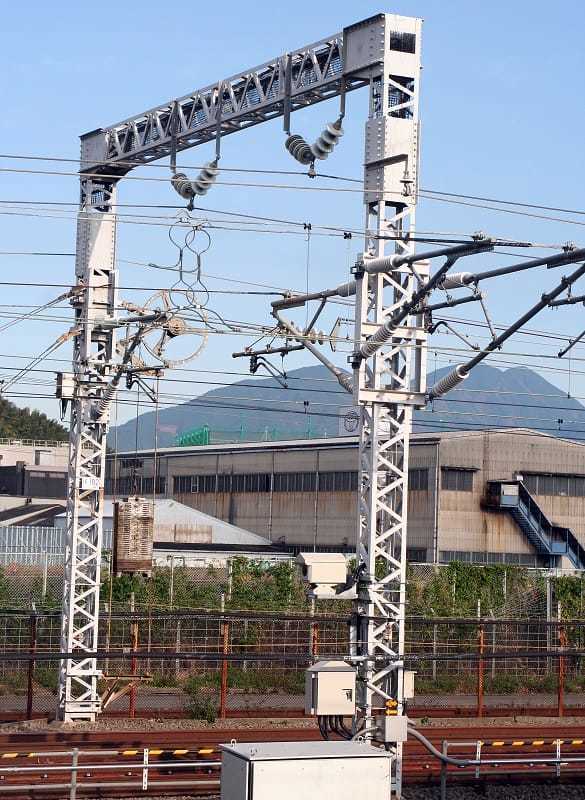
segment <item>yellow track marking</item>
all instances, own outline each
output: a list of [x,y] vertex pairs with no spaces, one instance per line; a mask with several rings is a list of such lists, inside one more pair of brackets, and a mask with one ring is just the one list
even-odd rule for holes
[[2,758],[7,758],[5,759],[12,758],[17,758],[19,755],[19,753],[15,752],[7,752],[9,753],[4,753],[2,754]]
[[512,746],[522,746],[526,743],[522,740],[517,740],[519,741],[512,741]]
[[127,756],[133,756],[138,754],[138,750],[136,749],[132,749],[134,750],[126,750],[122,751],[122,755]]
[[163,754],[164,750],[160,749],[150,749],[149,751],[149,755],[159,755]]
[[174,755],[184,755],[188,754],[189,750],[187,749],[177,749],[173,750],[173,752]]

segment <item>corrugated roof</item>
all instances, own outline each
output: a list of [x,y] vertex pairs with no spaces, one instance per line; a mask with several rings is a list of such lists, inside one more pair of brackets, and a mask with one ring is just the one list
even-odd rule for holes
[[[155,503],[155,541],[157,524],[167,526],[177,525],[184,528],[190,525],[199,529],[203,526],[210,526],[212,533],[211,543],[221,545],[250,545],[271,547],[271,542],[266,538],[242,528],[230,524],[170,498],[156,498]],[[104,518],[113,518],[114,508],[112,499],[105,499],[104,504]],[[63,518],[65,513],[58,516]]]

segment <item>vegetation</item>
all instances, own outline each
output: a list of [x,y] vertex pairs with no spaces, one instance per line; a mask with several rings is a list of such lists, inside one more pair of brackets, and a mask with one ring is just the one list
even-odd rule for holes
[[203,674],[189,677],[184,684],[184,690],[188,697],[187,710],[192,718],[206,721],[210,723],[214,722],[217,717],[218,712],[218,708],[216,700],[216,691],[213,686],[217,679],[217,676],[213,674]]
[[38,411],[27,408],[21,409],[4,398],[0,398],[0,438],[48,440],[67,441],[69,432],[60,424]]

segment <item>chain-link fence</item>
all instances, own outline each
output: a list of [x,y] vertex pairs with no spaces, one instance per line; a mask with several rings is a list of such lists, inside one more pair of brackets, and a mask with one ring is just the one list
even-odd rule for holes
[[[132,613],[107,612],[102,619],[98,656],[105,713],[121,716],[212,718],[232,715],[261,716],[298,715],[302,713],[305,667],[322,658],[342,658],[349,653],[349,618],[344,616],[245,612],[159,612],[152,610]],[[407,618],[405,659],[407,667],[415,670],[417,691],[409,710],[419,716],[477,716],[510,713],[582,714],[585,683],[585,621],[571,621],[420,618]],[[0,613],[0,720],[50,714],[55,710],[60,629],[58,613],[26,613]]]
[[[110,552],[106,550],[103,557],[101,603],[107,607],[111,602],[117,609],[144,608],[220,608],[226,603],[231,609],[284,610],[309,610],[309,604],[293,558],[273,563],[234,556],[206,566],[187,566],[183,557],[172,557],[167,566],[155,565],[150,578],[139,576],[112,577],[110,573]],[[448,617],[475,616],[479,608],[482,615],[498,618],[556,618],[559,601],[566,618],[585,618],[585,572],[554,570],[550,571],[508,566],[483,566],[467,565],[454,562],[447,565],[409,564],[407,575],[407,611],[412,615]],[[33,602],[37,608],[58,608],[61,603],[64,553],[52,550],[48,552],[4,551],[0,550],[0,607],[27,610]],[[335,613],[350,611],[350,603],[320,601],[320,608]]]

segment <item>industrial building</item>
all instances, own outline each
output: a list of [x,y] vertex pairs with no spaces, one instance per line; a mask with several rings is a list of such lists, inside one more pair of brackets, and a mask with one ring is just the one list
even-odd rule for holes
[[[585,446],[573,441],[525,429],[416,433],[412,438],[409,469],[408,554],[410,561],[428,562],[466,561],[476,563],[505,563],[532,566],[585,566],[585,552],[578,551],[585,542]],[[358,451],[357,436],[330,439],[212,445],[162,449],[157,452],[155,477],[153,450],[108,455],[106,492],[124,495],[136,490],[168,497],[253,532],[294,552],[303,549],[352,551],[355,541]],[[510,508],[510,496],[516,499]]]
[[69,454],[69,442],[8,439],[0,439],[0,496],[47,498],[65,498],[67,489],[67,474]]

